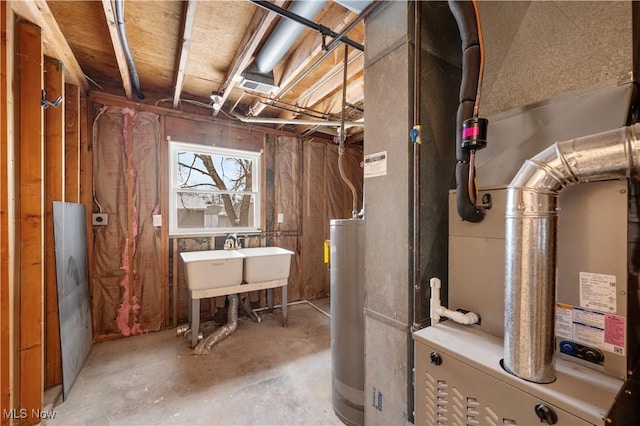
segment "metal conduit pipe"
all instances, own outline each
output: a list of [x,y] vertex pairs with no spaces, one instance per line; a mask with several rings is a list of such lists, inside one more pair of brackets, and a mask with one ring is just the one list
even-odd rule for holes
[[[271,72],[304,30],[305,26],[291,19],[282,19],[278,24],[269,38],[257,56],[255,62],[259,71],[264,74]],[[312,19],[325,6],[326,0],[320,0],[318,1],[294,1],[286,10],[290,13],[303,18]]]
[[420,228],[419,224],[420,214],[420,177],[421,173],[420,168],[421,164],[420,159],[421,131],[422,127],[420,114],[421,110],[421,55],[422,51],[421,44],[422,25],[421,12],[421,6],[420,2],[414,2],[414,63],[413,114],[413,148],[413,183],[412,187],[413,205],[411,253],[412,273],[412,291],[413,297],[412,301],[413,307],[413,328],[420,329],[425,316],[421,310],[422,296],[420,277],[421,273],[420,264]]
[[526,161],[508,187],[507,192],[505,230],[505,332],[503,365],[507,371],[523,379],[538,383],[549,383],[555,381],[555,369],[553,363],[557,249],[558,204],[560,192],[567,186],[578,183],[625,178],[638,174],[640,163],[640,123],[635,125],[571,140],[555,143],[531,159]]
[[[270,118],[248,117],[244,117],[234,114],[233,116],[243,122],[248,123],[277,124],[307,125],[323,126],[328,127],[340,127],[342,123],[341,121],[330,121],[316,120],[294,119]],[[356,127],[364,127],[364,121],[349,121],[344,123],[345,128]]]
[[124,18],[124,0],[115,0],[115,4],[117,24],[121,43],[128,63],[129,72],[131,77],[133,87],[137,96],[140,100],[146,99],[145,98],[141,91],[139,79],[136,67],[128,44],[128,40],[126,34]]
[[223,340],[234,332],[236,331],[238,323],[238,311],[239,301],[238,296],[235,294],[227,296],[229,303],[227,314],[227,323],[224,325],[218,328],[211,334],[199,342],[193,352],[195,354],[209,354],[214,345]]
[[348,70],[347,66],[348,60],[348,46],[345,44],[344,49],[343,82],[342,87],[342,97],[341,120],[340,132],[339,136],[340,140],[338,152],[338,167],[340,176],[350,190],[352,195],[352,209],[351,214],[353,219],[357,218],[358,211],[357,208],[357,193],[355,187],[344,172],[343,159],[345,148],[346,131],[345,127],[346,105],[346,95]]

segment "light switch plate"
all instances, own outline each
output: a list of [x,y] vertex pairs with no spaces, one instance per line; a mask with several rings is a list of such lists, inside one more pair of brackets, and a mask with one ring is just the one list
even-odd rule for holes
[[284,221],[284,217],[283,213],[278,213],[277,220],[278,223],[283,223]]
[[153,226],[156,227],[161,227],[162,225],[162,215],[158,214],[155,214],[151,217],[153,217]]

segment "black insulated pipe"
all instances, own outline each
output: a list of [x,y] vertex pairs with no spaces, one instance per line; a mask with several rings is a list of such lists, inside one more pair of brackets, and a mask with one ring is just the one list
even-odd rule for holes
[[119,35],[122,46],[128,62],[129,72],[132,80],[132,84],[137,96],[140,100],[146,99],[145,98],[141,91],[138,74],[136,68],[128,43],[125,27],[124,16],[124,0],[115,0],[116,16]]
[[463,149],[462,128],[464,121],[473,116],[480,71],[481,54],[475,9],[472,3],[468,1],[449,0],[448,5],[457,23],[462,43],[462,76],[459,97],[459,105],[456,120],[456,190],[458,215],[464,220],[471,222],[481,222],[484,217],[484,211],[479,208],[471,202],[469,190],[470,156],[470,151]]

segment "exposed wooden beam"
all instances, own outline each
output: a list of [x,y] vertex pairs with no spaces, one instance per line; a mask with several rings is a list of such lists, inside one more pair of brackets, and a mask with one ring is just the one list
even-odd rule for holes
[[92,92],[89,97],[89,101],[106,105],[135,108],[140,111],[146,111],[169,117],[175,117],[193,121],[208,123],[213,123],[233,128],[246,129],[250,127],[252,131],[268,134],[274,134],[286,136],[296,136],[295,132],[283,131],[253,124],[251,125],[224,119],[217,119],[210,116],[184,112],[170,108],[163,107],[127,100],[122,97],[102,92]]
[[[248,66],[260,42],[273,22],[277,18],[277,14],[269,13],[257,7],[255,12],[235,54],[224,80],[217,90],[222,93],[222,103],[223,105],[236,84],[234,77]],[[281,6],[286,2],[283,0],[277,0],[273,2],[276,6]],[[213,116],[217,116],[218,111],[214,111]]]
[[131,81],[126,57],[119,35],[117,25],[117,21],[113,5],[111,0],[102,0],[102,4],[106,21],[118,67],[127,99],[132,99],[132,85]]
[[[292,83],[312,62],[316,60],[322,52],[322,36],[316,32],[308,32],[308,33],[289,57],[280,69],[282,75],[277,82],[279,87],[283,89]],[[352,14],[348,12],[341,6],[334,4],[327,12],[321,20],[322,24],[336,32],[340,32],[346,28],[350,23]],[[252,110],[255,116],[259,115],[267,105],[258,102],[252,106]]]
[[[317,81],[300,95],[293,103],[297,105],[326,113],[340,113],[339,108],[342,101],[342,92],[340,89],[342,86],[344,62],[339,62],[321,79]],[[357,86],[357,83],[361,83],[364,66],[364,53],[352,49],[349,55],[349,62],[347,65],[347,86]],[[364,96],[364,91],[359,91],[351,89],[348,93],[347,101],[351,103],[356,103],[361,101]],[[292,119],[299,115],[288,111],[284,111],[278,117],[288,119]],[[338,101],[338,110],[336,110],[336,98]],[[330,99],[327,106],[326,99]]]
[[191,36],[195,23],[196,16],[198,8],[198,2],[195,0],[188,0],[185,5],[185,11],[183,25],[182,43],[180,50],[176,78],[173,99],[173,108],[178,108],[179,102],[183,87],[184,81],[185,71],[188,59],[191,42]]
[[80,100],[78,87],[67,83],[65,86],[65,201],[76,203],[80,202],[80,108]]
[[[13,92],[7,82],[12,81],[13,57],[13,19],[7,19],[7,12],[11,13],[7,6],[7,2],[3,1],[0,4],[0,162],[0,406],[5,407],[18,406],[12,404],[12,391],[15,381],[15,377],[19,377],[19,369],[11,355],[14,349],[14,343],[19,333],[15,333],[15,321],[11,321],[15,314],[13,307],[14,299],[11,294],[13,290],[13,282],[10,263],[14,258],[14,244],[10,244],[13,221],[13,215],[9,206],[9,184],[14,178],[8,157],[10,144],[9,136],[13,131],[13,120],[8,120],[8,109],[13,107]],[[11,421],[6,415],[0,418],[0,425],[9,426]]]
[[[348,81],[347,90],[347,103],[356,104],[364,100],[364,75],[363,70],[359,70],[353,78]],[[341,113],[342,101],[342,92],[340,89],[314,105],[314,109],[321,111],[328,114],[338,115]],[[304,127],[298,127],[298,132],[303,133],[314,126],[306,126]],[[350,134],[358,132],[360,129],[354,128],[346,133]]]
[[18,42],[17,50],[19,73],[18,91],[19,95],[18,122],[19,137],[16,144],[18,148],[16,153],[17,169],[16,200],[19,210],[16,239],[20,247],[19,272],[19,285],[20,313],[16,320],[20,325],[20,407],[26,410],[27,415],[20,423],[29,425],[39,423],[41,419],[35,413],[43,408],[43,393],[44,389],[43,366],[44,362],[43,349],[44,274],[43,263],[44,252],[43,247],[43,195],[44,191],[43,150],[43,109],[40,102],[43,85],[43,66],[41,28],[22,20],[16,27]]
[[[316,82],[301,94],[298,98],[295,103],[313,108],[313,106],[326,97],[332,94],[342,86],[343,80],[343,75],[344,63],[340,62],[325,74],[324,78]],[[349,62],[347,66],[347,79],[348,81],[358,73],[362,72],[364,65],[364,56],[363,52],[352,50],[349,56]]]
[[[45,275],[45,321],[44,325],[45,333],[45,362],[44,381],[45,387],[51,387],[62,383],[62,369],[59,325],[57,284],[54,242],[53,201],[64,201],[64,103],[57,108],[50,106],[45,111],[44,144],[44,166],[45,212],[44,221],[45,235],[44,239],[45,259],[44,265]],[[63,64],[55,59],[46,57],[44,65],[45,72],[44,80],[47,99],[53,100],[60,96],[64,97],[64,87]]]
[[47,0],[30,0],[26,1],[14,1],[10,3],[13,10],[17,14],[39,26],[42,30],[42,40],[48,53],[56,57],[64,63],[65,69],[65,75],[67,79],[83,88],[85,92],[89,92],[89,84],[71,49],[57,23],[46,1]]

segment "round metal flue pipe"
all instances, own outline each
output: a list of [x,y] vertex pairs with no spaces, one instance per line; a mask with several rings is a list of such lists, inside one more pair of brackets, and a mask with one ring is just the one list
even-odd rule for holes
[[640,123],[631,126],[570,140],[555,143],[531,159],[526,161],[508,187],[505,217],[505,321],[504,366],[506,370],[523,379],[538,383],[549,383],[555,381],[555,370],[553,362],[555,334],[554,330],[556,298],[557,236],[559,201],[561,191],[569,185],[597,181],[626,178],[637,174],[640,163]]
[[[301,24],[289,19],[281,19],[273,32],[257,56],[255,62],[257,67],[260,72],[265,74],[271,72],[295,42],[306,27]],[[287,10],[294,14],[307,19],[311,19],[315,17],[324,6],[327,1],[320,0],[318,1],[293,1]]]

